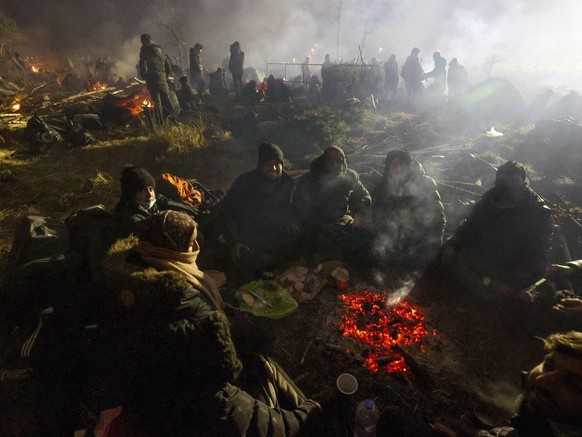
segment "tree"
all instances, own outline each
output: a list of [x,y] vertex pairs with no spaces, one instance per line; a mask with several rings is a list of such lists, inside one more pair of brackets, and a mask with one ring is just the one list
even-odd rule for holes
[[178,48],[178,61],[180,69],[184,69],[184,65],[188,57],[188,47],[181,37],[181,33],[179,27],[176,22],[176,11],[178,0],[153,0],[154,10],[158,18],[164,27],[170,32],[176,43]]
[[3,56],[8,46],[21,38],[21,36],[16,23],[12,18],[0,11],[0,56]]
[[298,3],[300,7],[310,12],[315,16],[324,18],[332,24],[334,25],[336,33],[336,38],[337,60],[341,60],[341,35],[343,19],[344,19],[349,0],[323,0],[317,1],[303,0],[299,0]]

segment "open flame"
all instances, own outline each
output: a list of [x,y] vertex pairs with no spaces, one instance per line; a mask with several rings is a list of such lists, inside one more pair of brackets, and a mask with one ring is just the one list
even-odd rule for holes
[[344,336],[355,339],[372,348],[369,352],[364,355],[364,363],[373,373],[382,368],[391,373],[395,372],[407,374],[409,369],[403,357],[396,349],[402,345],[419,344],[422,351],[421,340],[429,334],[424,325],[424,317],[420,309],[406,302],[397,302],[392,306],[387,305],[386,294],[363,291],[340,295],[339,299],[345,303],[346,311],[340,320],[340,327]]
[[20,110],[21,109],[21,105],[18,98],[15,98],[10,107],[11,112],[16,112]]
[[132,115],[136,115],[144,111],[144,108],[154,108],[155,106],[154,102],[150,99],[146,84],[141,87],[141,88],[127,98],[119,100],[117,103],[120,107],[126,108],[130,111]]
[[37,73],[39,72],[39,67],[35,66],[36,65],[31,65],[31,68],[32,72]]
[[93,91],[98,91],[103,90],[108,88],[108,84],[106,83],[102,83],[98,81],[96,81],[90,85],[90,90]]

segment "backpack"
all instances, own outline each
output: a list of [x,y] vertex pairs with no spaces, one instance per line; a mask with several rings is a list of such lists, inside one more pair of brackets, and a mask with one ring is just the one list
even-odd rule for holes
[[200,183],[192,179],[188,180],[169,173],[164,173],[156,180],[156,191],[171,200],[178,201],[180,200],[188,202],[195,210],[197,215],[208,211],[216,205],[221,198],[208,190]]
[[6,312],[5,316],[10,320],[17,321],[22,317],[38,314],[41,309],[46,308],[67,299],[74,290],[79,271],[79,257],[72,249],[67,229],[63,223],[50,217],[34,216],[28,216],[21,219],[17,227],[11,249],[8,256],[6,273],[0,284],[0,297],[2,301],[2,310]]

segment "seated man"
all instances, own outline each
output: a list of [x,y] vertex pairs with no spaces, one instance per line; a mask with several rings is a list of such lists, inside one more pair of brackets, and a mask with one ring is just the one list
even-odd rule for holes
[[192,87],[190,85],[186,76],[181,76],[179,79],[180,85],[180,89],[176,93],[178,100],[181,109],[185,111],[189,111],[193,109],[198,101],[198,96],[194,94]]
[[411,154],[406,150],[393,150],[387,154],[383,177],[373,196],[373,253],[380,264],[400,264],[413,268],[422,267],[438,255],[445,225],[444,209],[434,180],[426,175],[420,163],[412,158]]
[[368,244],[368,232],[359,227],[358,217],[365,216],[371,207],[371,198],[368,191],[359,179],[359,175],[354,170],[348,169],[344,151],[338,147],[333,146],[328,148],[317,158],[311,164],[311,170],[299,179],[296,191],[293,197],[293,205],[300,222],[308,233],[306,243],[312,245],[311,251],[317,251],[316,258],[322,256],[327,259],[343,259],[352,257],[364,251]]
[[245,436],[288,436],[301,435],[316,418],[320,408],[317,403],[306,398],[289,377],[269,358],[257,356],[256,374],[251,378],[257,385],[241,389],[239,383],[242,366],[232,341],[229,322],[220,308],[220,297],[212,283],[196,266],[196,223],[185,214],[168,211],[153,215],[145,221],[138,238],[132,236],[117,242],[108,253],[105,263],[110,289],[115,292],[120,308],[112,315],[113,321],[108,323],[115,339],[108,353],[118,364],[118,374],[122,386],[117,390],[123,409],[121,420],[129,421],[146,436]]
[[216,96],[220,98],[224,98],[228,96],[229,90],[226,81],[225,71],[219,67],[215,72],[210,74],[209,85],[209,91],[211,95]]
[[571,331],[564,333],[557,333],[549,336],[543,340],[547,354],[542,362],[530,371],[519,401],[517,413],[511,420],[509,426],[496,428],[486,431],[469,430],[455,431],[439,423],[434,423],[431,428],[419,418],[396,408],[388,408],[379,421],[377,436],[396,435],[404,437],[429,437],[439,435],[450,437],[476,435],[483,437],[508,436],[521,437],[538,437],[581,436],[582,429],[582,332]]
[[234,273],[238,280],[244,281],[251,280],[260,272],[271,269],[292,255],[294,245],[299,235],[299,229],[295,222],[291,208],[291,195],[295,185],[292,179],[283,169],[283,151],[273,143],[264,143],[259,146],[257,168],[238,177],[233,183],[220,206],[226,222],[225,239],[230,248],[234,269]]
[[516,297],[529,286],[546,274],[550,266],[548,256],[553,230],[553,223],[550,210],[545,204],[541,197],[528,187],[525,169],[522,164],[509,160],[498,168],[494,187],[487,191],[475,205],[470,214],[446,243],[441,254],[441,267],[452,274],[461,286],[483,297]]
[[146,169],[131,165],[127,165],[122,169],[121,180],[121,196],[113,211],[113,216],[116,226],[117,233],[116,238],[127,236],[135,230],[139,223],[151,215],[160,211],[168,210],[181,211],[195,218],[197,213],[193,207],[185,202],[172,201],[161,195],[155,193],[155,179]]

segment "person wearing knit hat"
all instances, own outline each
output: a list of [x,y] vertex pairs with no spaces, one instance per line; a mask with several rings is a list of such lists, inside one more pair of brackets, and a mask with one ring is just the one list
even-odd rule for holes
[[129,164],[123,167],[120,180],[121,186],[121,196],[113,211],[113,217],[116,224],[116,237],[121,238],[126,236],[133,232],[143,220],[158,212],[168,210],[180,211],[185,213],[192,217],[196,217],[196,210],[190,205],[185,202],[180,202],[171,200],[162,195],[155,192],[156,183],[154,177],[144,168]]
[[379,267],[394,265],[415,270],[421,269],[438,254],[442,240],[445,224],[444,209],[434,180],[426,175],[422,165],[414,159],[409,151],[404,149],[396,149],[387,153],[382,179],[373,194],[373,241],[372,254]]
[[324,259],[349,259],[357,256],[367,248],[369,237],[364,220],[369,214],[371,199],[369,192],[360,180],[357,172],[348,168],[345,154],[341,148],[333,146],[328,148],[311,163],[311,170],[299,179],[293,199],[293,206],[301,224],[307,232],[305,248],[310,252],[306,254],[315,263]]
[[525,290],[546,274],[550,267],[549,257],[553,232],[553,223],[552,212],[543,199],[529,187],[525,167],[518,162],[508,161],[498,168],[494,186],[484,193],[474,205],[468,216],[445,243],[440,255],[439,268],[453,280],[448,286],[453,289],[460,286],[461,291],[468,291],[486,299],[518,300],[529,297]]
[[226,222],[225,237],[229,248],[232,261],[232,275],[242,279],[252,279],[258,272],[270,269],[291,255],[293,243],[300,234],[291,209],[291,195],[295,186],[294,180],[283,170],[284,160],[283,151],[274,143],[262,143],[258,149],[258,167],[236,178],[223,200],[222,207]]

